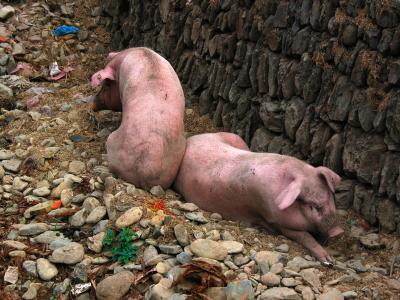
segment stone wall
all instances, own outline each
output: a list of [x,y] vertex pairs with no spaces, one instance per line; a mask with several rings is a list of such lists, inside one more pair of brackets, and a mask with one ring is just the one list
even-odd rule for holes
[[147,46],[155,49],[169,59],[176,69],[183,84],[188,88],[188,104],[198,102],[202,114],[209,114],[215,125],[242,136],[254,151],[265,151],[293,155],[316,165],[325,165],[346,178],[338,189],[337,206],[346,209],[352,206],[372,224],[381,226],[384,230],[400,232],[400,179],[399,175],[400,143],[400,1],[351,0],[347,1],[329,0],[278,1],[274,0],[205,0],[201,1],[147,0],[103,1],[103,15],[101,22],[112,31],[114,48],[120,49],[132,46]]

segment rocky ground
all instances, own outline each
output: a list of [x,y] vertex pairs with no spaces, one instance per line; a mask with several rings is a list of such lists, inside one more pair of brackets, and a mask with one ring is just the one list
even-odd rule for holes
[[[338,240],[330,242],[328,250],[336,259],[335,267],[329,269],[320,265],[301,246],[281,236],[271,236],[261,229],[223,219],[220,215],[202,211],[171,190],[164,191],[158,186],[147,192],[116,178],[108,171],[104,145],[107,135],[118,126],[121,114],[108,111],[92,112],[88,101],[95,92],[89,85],[90,75],[103,65],[108,49],[109,36],[98,23],[99,9],[95,0],[77,1],[64,5],[57,1],[4,2],[0,10],[0,74],[0,173],[0,299],[118,299],[399,299],[400,289],[400,239],[370,227],[352,211],[338,211],[347,233]],[[186,108],[185,128],[189,134],[215,131],[207,117],[198,115],[196,107]],[[81,28],[79,33],[55,38],[50,30],[65,24]],[[48,77],[49,67],[55,60],[66,75],[58,81]],[[19,64],[20,70],[9,74]]]

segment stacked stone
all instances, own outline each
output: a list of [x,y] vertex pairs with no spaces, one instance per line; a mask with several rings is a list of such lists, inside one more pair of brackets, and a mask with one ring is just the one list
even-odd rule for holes
[[400,231],[399,209],[400,197],[399,160],[400,140],[400,104],[398,100],[400,81],[400,6],[397,1],[279,1],[275,0],[243,1],[220,0],[214,5],[207,1],[161,1],[131,1],[130,5],[121,0],[116,7],[113,1],[103,1],[104,21],[113,32],[113,45],[119,48],[143,45],[157,49],[172,62],[190,94],[188,102],[198,102],[202,114],[210,114],[216,126],[241,135],[254,151],[266,151],[296,156],[315,165],[326,165],[346,178],[338,189],[337,206],[344,209],[352,206],[372,224],[379,224],[388,231]]

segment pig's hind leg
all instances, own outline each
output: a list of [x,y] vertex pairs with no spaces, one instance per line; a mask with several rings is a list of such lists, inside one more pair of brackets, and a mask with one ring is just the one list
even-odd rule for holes
[[249,151],[251,151],[250,150],[247,145],[241,137],[235,134],[222,132],[223,133],[219,133],[220,136],[223,141],[233,147],[244,150]]
[[281,233],[287,237],[299,243],[309,250],[324,266],[333,266],[333,260],[328,254],[325,249],[321,246],[309,232],[305,231],[299,231],[288,229],[281,228]]

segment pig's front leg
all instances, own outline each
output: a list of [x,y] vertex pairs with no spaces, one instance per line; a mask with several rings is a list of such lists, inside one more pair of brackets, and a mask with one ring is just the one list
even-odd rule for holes
[[302,245],[306,248],[325,266],[333,266],[333,260],[328,254],[325,249],[321,246],[309,232],[303,231],[299,231],[281,228],[282,234],[289,238],[294,240]]

